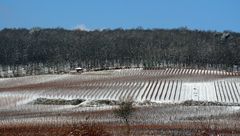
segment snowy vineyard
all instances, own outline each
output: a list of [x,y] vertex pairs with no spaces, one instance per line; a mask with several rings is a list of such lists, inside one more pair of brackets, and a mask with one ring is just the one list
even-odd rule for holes
[[94,72],[87,72],[81,75],[47,75],[0,79],[0,88],[1,106],[15,105],[23,104],[38,98],[63,99],[104,100],[117,100],[131,97],[135,102],[140,102],[148,101],[162,103],[177,103],[189,100],[200,101],[206,101],[226,103],[240,103],[240,84],[239,73],[233,73],[222,71],[205,70],[183,69],[150,70],[135,69],[125,69],[121,70],[114,70]]
[[[109,111],[116,107],[116,105],[106,104],[101,105],[100,102],[116,102],[121,99],[131,97],[135,102],[139,108],[132,119],[132,123],[139,124],[153,124],[177,122],[186,123],[192,122],[191,118],[218,116],[222,116],[226,117],[230,114],[234,114],[239,110],[239,106],[204,106],[200,105],[196,106],[174,105],[174,103],[181,103],[189,100],[209,102],[217,102],[228,105],[235,104],[240,105],[240,82],[239,73],[233,73],[222,71],[205,70],[183,69],[170,69],[154,70],[132,69],[123,69],[119,70],[114,70],[86,72],[80,75],[65,74],[61,75],[43,75],[14,78],[0,78],[0,126],[5,126],[24,125],[28,124],[35,125],[43,124],[54,125],[60,125],[76,123],[88,121],[112,123],[114,122],[122,123],[117,119]],[[83,102],[77,105],[61,104],[41,104],[32,103],[39,99],[52,101],[55,100],[83,100]],[[235,126],[237,122],[234,119],[230,121],[226,118],[225,120],[218,119],[229,126]],[[168,103],[167,105],[155,104],[157,103]],[[90,119],[85,119],[90,117]]]

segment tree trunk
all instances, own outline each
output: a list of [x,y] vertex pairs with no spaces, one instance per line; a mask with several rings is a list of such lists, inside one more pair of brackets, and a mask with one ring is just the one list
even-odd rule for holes
[[130,136],[130,125],[128,119],[126,117],[125,121],[126,127],[126,132],[127,136]]

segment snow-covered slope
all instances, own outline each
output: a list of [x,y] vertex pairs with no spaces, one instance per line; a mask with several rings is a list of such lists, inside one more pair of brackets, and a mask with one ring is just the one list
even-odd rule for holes
[[117,100],[132,97],[134,101],[140,102],[149,101],[161,103],[177,103],[189,100],[200,101],[208,101],[226,103],[235,103],[240,104],[240,81],[238,73],[233,73],[222,71],[186,69],[176,69],[154,70],[132,69],[124,69],[120,70],[116,70],[85,73],[80,75],[59,75],[33,76],[17,78],[0,79],[0,89],[1,105],[10,105],[23,104],[37,98],[50,98],[73,99],[96,100]]

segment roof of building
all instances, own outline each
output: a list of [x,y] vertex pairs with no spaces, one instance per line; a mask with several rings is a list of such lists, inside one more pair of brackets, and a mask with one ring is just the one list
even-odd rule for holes
[[74,69],[78,70],[82,70],[82,68],[80,67],[78,67]]

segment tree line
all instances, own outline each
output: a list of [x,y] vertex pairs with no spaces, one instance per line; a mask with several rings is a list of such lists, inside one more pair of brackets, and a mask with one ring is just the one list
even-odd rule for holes
[[78,30],[68,30],[60,28],[47,29],[35,28],[30,29],[4,29],[0,31],[0,65],[13,67],[20,65],[24,66],[40,64],[47,67],[56,66],[68,65],[72,68],[78,66],[91,69],[92,68],[118,67],[123,66],[129,67],[134,66],[150,68],[167,66],[178,67],[199,67],[203,68],[210,67],[225,69],[231,69],[240,66],[240,33],[232,32],[228,31],[222,32],[209,31],[189,30],[185,28],[171,29],[145,29],[139,28],[126,30],[121,28],[112,30],[108,29],[88,31]]

